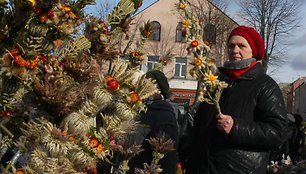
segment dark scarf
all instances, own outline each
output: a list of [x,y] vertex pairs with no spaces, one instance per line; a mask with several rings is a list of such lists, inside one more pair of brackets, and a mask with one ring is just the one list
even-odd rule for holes
[[162,94],[155,94],[151,96],[142,102],[144,102],[144,104],[149,105],[155,102],[156,101],[168,100],[167,98],[166,100]]
[[242,75],[255,65],[257,64],[256,59],[252,58],[248,58],[250,59],[243,59],[239,61],[228,61],[224,63],[224,69],[228,72],[231,79],[234,79],[241,76]]

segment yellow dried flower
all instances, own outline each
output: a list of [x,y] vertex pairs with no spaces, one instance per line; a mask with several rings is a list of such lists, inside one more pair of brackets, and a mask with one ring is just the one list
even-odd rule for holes
[[36,4],[36,0],[27,0],[31,3],[31,4],[33,8]]
[[65,6],[64,9],[64,11],[69,12],[71,11],[71,8],[67,6]]
[[191,27],[191,21],[187,19],[186,19],[182,21],[182,27],[185,29],[187,29]]
[[[210,42],[203,40],[203,34],[198,34],[200,33],[196,32],[202,30],[202,28],[204,21],[203,19],[197,19],[194,15],[192,11],[184,10],[184,11],[185,18],[182,22],[182,26],[186,31],[186,37],[188,41],[187,48],[188,54],[192,54],[195,58],[191,64],[195,66],[189,70],[190,75],[194,77],[198,80],[200,85],[198,89],[198,94],[197,100],[202,102],[206,102],[210,104],[214,104],[219,113],[222,113],[219,105],[219,100],[223,89],[227,87],[227,83],[218,80],[218,76],[214,75],[214,72],[218,71],[214,59],[209,58],[210,49]],[[178,5],[178,10],[185,9],[188,3],[182,1]]]
[[210,74],[207,76],[207,80],[211,81],[215,81],[217,78],[218,77],[212,74]]
[[185,3],[180,3],[179,6],[180,9],[183,10],[187,7],[187,4]]

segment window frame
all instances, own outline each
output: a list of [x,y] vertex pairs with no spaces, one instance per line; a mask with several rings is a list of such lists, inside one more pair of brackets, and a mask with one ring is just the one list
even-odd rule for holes
[[[178,78],[185,79],[187,78],[187,57],[177,57],[175,58],[174,71],[174,78]],[[179,65],[179,70],[176,69],[177,65]],[[181,62],[179,61],[177,60],[181,60]],[[180,72],[177,72],[178,71]]]
[[[147,63],[147,71],[153,70],[155,66],[155,64],[158,64],[159,62],[159,56],[154,56],[150,55],[152,56],[148,56]],[[151,64],[152,64],[152,66],[148,65]]]
[[155,41],[160,41],[161,37],[161,24],[157,21],[152,21],[150,24],[152,31],[152,33],[150,37],[150,40]]
[[181,42],[183,43],[187,41],[186,34],[187,30],[182,27],[182,22],[179,22],[176,28],[176,42]]
[[203,28],[203,41],[208,41],[210,45],[211,44],[216,44],[216,34],[217,36],[216,26],[210,23],[207,23]]

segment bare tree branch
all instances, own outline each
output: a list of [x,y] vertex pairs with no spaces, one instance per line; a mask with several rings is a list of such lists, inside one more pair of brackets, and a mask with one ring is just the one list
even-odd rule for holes
[[118,2],[118,0],[101,0],[103,1],[98,1],[100,2],[96,4],[96,10],[97,14],[96,15],[101,17],[101,18],[105,20],[108,14],[110,14],[110,13]]
[[173,30],[172,28],[168,28],[165,32],[164,30],[163,36],[162,36],[160,41],[158,42],[154,42],[154,41],[150,43],[150,48],[152,52],[154,55],[158,55],[160,57],[160,61],[164,61],[163,63],[165,64],[173,60],[173,54],[175,45],[172,43],[174,39],[175,38],[171,37],[171,33]]
[[284,0],[239,0],[240,7],[243,14],[241,18],[248,24],[253,27],[257,29],[264,40],[266,45],[266,55],[263,61],[263,65],[267,71],[268,65],[273,65],[281,64],[278,62],[283,62],[286,57],[286,44],[281,43],[284,38],[288,38],[289,34],[293,31],[299,27],[300,20],[298,14],[300,5],[300,1]]
[[[216,64],[219,66],[223,64],[226,58],[226,40],[229,33],[227,32],[229,31],[237,24],[232,20],[224,13],[223,12],[224,10],[225,12],[228,7],[229,3],[229,1],[225,0],[211,0],[207,2],[208,1],[199,0],[195,0],[192,6],[194,12],[199,19],[201,19],[203,27],[204,28],[206,24],[212,24],[215,28],[216,42],[217,43],[209,45],[213,48],[215,57],[213,58],[216,60]],[[204,35],[208,35],[213,33],[203,33]]]

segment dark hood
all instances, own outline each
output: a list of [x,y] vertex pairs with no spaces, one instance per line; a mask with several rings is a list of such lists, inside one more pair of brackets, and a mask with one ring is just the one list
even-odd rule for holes
[[148,109],[155,110],[161,110],[168,111],[172,113],[174,113],[173,108],[170,103],[165,100],[157,100],[152,103],[150,104],[147,104]]

